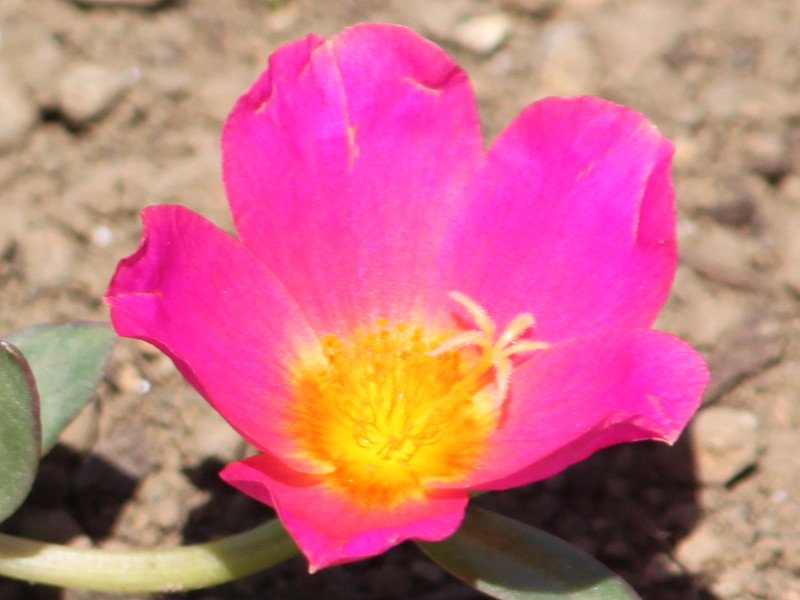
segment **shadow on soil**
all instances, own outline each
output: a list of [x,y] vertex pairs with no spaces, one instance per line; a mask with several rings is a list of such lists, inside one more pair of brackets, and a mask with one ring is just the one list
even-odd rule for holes
[[[684,572],[672,558],[675,545],[693,529],[699,516],[693,465],[688,434],[674,447],[645,443],[610,448],[548,480],[519,489],[487,494],[476,500],[478,504],[558,535],[593,555],[624,577],[647,600],[714,600],[699,577]],[[406,543],[376,558],[349,565],[327,569],[308,577],[304,560],[298,557],[277,567],[224,586],[160,598],[195,600],[276,600],[319,597],[329,600],[479,600],[487,598],[435,567],[413,544]],[[1,528],[6,532],[62,542],[83,531],[95,541],[106,540],[123,505],[132,497],[138,482],[96,455],[83,456],[58,445],[42,462],[39,475],[25,507]],[[195,543],[245,530],[275,516],[272,511],[224,484],[217,476],[224,463],[213,458],[183,471],[195,486],[211,494],[208,502],[192,511],[183,529],[184,543]],[[0,597],[10,600],[65,600],[65,592],[43,586],[32,586],[0,579]],[[55,512],[65,517],[55,528],[40,519],[40,515]],[[115,598],[101,593],[68,597],[82,600]]]
[[[591,554],[622,575],[647,600],[714,600],[699,577],[685,572],[672,558],[676,544],[692,530],[699,517],[691,446],[688,432],[674,448],[650,442],[609,448],[553,478],[519,489],[487,494],[476,500],[478,504],[558,535]],[[263,573],[211,590],[202,590],[185,594],[186,600],[252,599],[268,597],[272,600],[319,597],[329,600],[476,600],[487,598],[436,568],[413,544],[404,544],[381,556],[360,563],[327,569],[308,577],[304,560],[297,558]],[[185,540],[195,542],[240,531],[272,517],[272,512],[227,487],[216,475],[224,465],[217,460],[209,460],[185,472],[196,485],[212,494],[209,502],[192,513],[184,529]]]

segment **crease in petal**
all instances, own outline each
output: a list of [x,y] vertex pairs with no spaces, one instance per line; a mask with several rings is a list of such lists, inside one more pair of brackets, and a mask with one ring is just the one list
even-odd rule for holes
[[459,289],[472,296],[501,322],[528,310],[537,318],[537,337],[546,341],[556,341],[612,327],[650,327],[668,294],[676,263],[674,196],[668,173],[673,147],[641,114],[598,98],[552,98],[533,103],[494,141],[470,197],[470,203],[449,230],[440,268],[451,289]]
[[223,479],[247,494],[274,507],[284,525],[309,561],[311,571],[376,555],[405,540],[438,541],[454,533],[461,522],[468,499],[465,491],[432,491],[426,499],[410,501],[394,507],[373,507],[367,511],[326,486],[323,478],[293,471],[269,456],[259,455],[228,465],[222,472]]
[[223,176],[241,241],[255,252],[303,305],[313,328],[324,333],[343,331],[378,318],[407,318],[410,312],[425,306],[426,285],[419,283],[431,279],[443,228],[463,200],[463,193],[483,155],[482,142],[474,99],[466,74],[439,48],[406,28],[388,25],[365,24],[349,28],[326,43],[315,37],[278,50],[271,58],[269,70],[236,105],[223,130]]
[[291,444],[279,417],[290,392],[287,365],[295,358],[298,347],[310,352],[318,344],[294,301],[275,278],[244,246],[202,217],[182,207],[165,205],[143,210],[144,231],[139,247],[133,254],[119,263],[105,298],[110,308],[112,324],[120,335],[141,339],[152,343],[171,357],[183,375],[244,438],[259,448],[280,454]]

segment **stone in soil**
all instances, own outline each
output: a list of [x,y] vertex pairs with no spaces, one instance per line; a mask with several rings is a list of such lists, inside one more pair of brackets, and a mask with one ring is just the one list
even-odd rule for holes
[[716,557],[720,557],[723,540],[707,523],[702,523],[685,538],[679,542],[674,551],[674,556],[678,563],[689,571],[696,573],[701,572]]
[[699,412],[692,425],[698,481],[704,485],[726,485],[746,471],[754,467],[761,452],[761,448],[757,434],[759,423],[755,414],[750,411],[723,406],[711,406]]
[[454,39],[462,46],[479,55],[486,56],[496,51],[510,36],[512,28],[512,20],[508,14],[501,12],[472,17],[458,24],[453,33]]
[[547,26],[542,33],[536,51],[538,66],[538,96],[565,96],[593,94],[598,91],[598,76],[601,70],[596,51],[592,46],[585,27],[581,22],[576,20],[558,22]]
[[83,63],[70,66],[62,76],[59,83],[58,98],[59,107],[65,119],[74,127],[82,127],[99,118],[111,110],[122,97],[125,91],[139,79],[139,70],[134,68],[122,70],[105,67],[94,63]]
[[[744,381],[779,363],[783,354],[786,341],[782,334],[769,331],[759,331],[759,322],[748,322],[726,332],[718,339],[718,343],[707,356],[711,379],[704,395],[704,403],[709,404],[736,387]],[[778,330],[784,329],[783,323],[778,323]]]
[[39,19],[18,18],[6,23],[3,29],[2,46],[4,56],[9,57],[8,65],[13,71],[14,77],[27,88],[36,104],[41,108],[48,110],[54,108],[56,103],[56,82],[65,65],[65,52],[53,31],[47,27],[42,25]]
[[470,0],[450,0],[446,2],[431,2],[427,0],[405,0],[401,5],[400,11],[406,15],[406,19],[417,26],[423,34],[436,38],[454,42],[453,33],[458,23],[464,20],[470,13]]
[[743,148],[745,152],[745,164],[751,170],[765,177],[769,181],[776,181],[792,170],[790,150],[786,134],[782,131],[772,130],[764,130],[748,133],[744,139]]
[[38,109],[34,101],[23,87],[15,80],[4,66],[0,64],[0,153],[8,152],[17,148],[24,144],[31,130],[38,119]]
[[615,78],[626,80],[635,79],[643,68],[648,68],[672,47],[685,27],[685,16],[679,3],[654,0],[645,0],[636,2],[624,3],[617,8],[607,11],[593,19],[587,21],[593,38]]

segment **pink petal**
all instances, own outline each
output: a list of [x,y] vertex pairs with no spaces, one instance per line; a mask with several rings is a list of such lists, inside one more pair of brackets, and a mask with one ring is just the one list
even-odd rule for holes
[[271,57],[269,68],[238,103],[226,123],[223,135],[223,173],[238,232],[244,244],[256,252],[301,303],[310,322],[318,331],[329,332],[381,317],[405,316],[422,302],[443,228],[463,197],[463,191],[482,156],[482,142],[474,100],[466,75],[441,49],[407,29],[390,25],[363,24],[347,29],[327,43],[315,35],[281,48]]
[[464,491],[435,491],[421,501],[410,501],[395,508],[374,508],[367,510],[355,505],[342,495],[325,486],[324,476],[310,475],[291,470],[267,455],[261,455],[230,464],[220,473],[223,479],[243,492],[274,507],[284,525],[309,561],[312,572],[325,567],[366,558],[378,554],[407,539],[439,541],[455,532],[462,520],[468,497]]
[[180,206],[156,206],[143,210],[144,232],[138,250],[119,264],[106,296],[115,329],[120,335],[142,339],[157,346],[170,356],[187,379],[249,442],[266,451],[282,453],[289,445],[279,420],[281,404],[288,398],[286,364],[294,358],[296,347],[314,348],[316,343],[295,304],[267,270],[245,247],[204,218]]
[[454,223],[442,261],[450,287],[474,297],[502,325],[521,312],[532,312],[538,324],[533,337],[550,341],[564,339],[609,327],[650,327],[669,290],[676,262],[675,219],[669,167],[673,147],[637,112],[593,97],[568,99],[551,98],[532,104],[495,140],[476,184],[469,209]]
[[708,372],[702,357],[684,342],[668,334],[652,330],[611,330],[604,333],[566,341],[534,354],[532,358],[514,370],[511,381],[512,389],[506,405],[502,424],[492,439],[484,461],[470,477],[470,481],[453,484],[486,489],[506,489],[546,478],[587,457],[600,448],[619,443],[650,439],[673,442],[699,405],[702,392],[708,380]]

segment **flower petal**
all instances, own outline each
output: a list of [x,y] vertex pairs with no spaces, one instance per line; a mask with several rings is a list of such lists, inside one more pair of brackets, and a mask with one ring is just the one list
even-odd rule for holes
[[292,300],[267,270],[245,247],[204,218],[180,206],[156,206],[143,210],[144,231],[140,245],[134,254],[120,262],[105,297],[117,334],[149,341],[170,356],[187,379],[249,442],[264,450],[281,454],[288,442],[279,420],[281,404],[288,398],[286,365],[298,347],[313,348],[315,343],[303,318]]
[[455,207],[461,202],[465,186],[482,157],[482,141],[474,99],[466,74],[438,47],[404,27],[368,24],[348,28],[327,43],[315,35],[284,47],[271,56],[269,68],[236,105],[223,131],[223,173],[237,228],[243,242],[263,260],[301,303],[313,327],[322,332],[350,329],[356,323],[383,317],[407,317],[426,289],[420,282],[429,277],[441,234]]
[[225,481],[247,494],[274,507],[284,525],[309,561],[311,571],[376,555],[407,539],[439,541],[454,533],[462,521],[469,496],[463,490],[433,491],[429,496],[418,501],[410,501],[394,509],[373,507],[368,510],[355,505],[340,493],[333,491],[324,484],[324,476],[316,476],[293,471],[268,455],[259,455],[226,466],[221,475]]
[[585,97],[572,99],[552,98],[531,104],[495,141],[476,185],[470,206],[454,224],[442,260],[451,288],[467,294],[480,303],[501,324],[524,312],[532,312],[538,323],[534,338],[555,341],[610,327],[650,327],[668,293],[676,262],[674,202],[669,172],[672,147],[640,113],[596,98]]
[[470,477],[470,481],[453,484],[484,489],[504,489],[544,479],[587,457],[600,448],[619,443],[651,439],[674,442],[700,403],[702,393],[708,380],[708,372],[702,357],[682,341],[668,334],[652,330],[613,330],[556,344],[549,349],[536,352],[532,358],[514,370],[502,424],[490,440],[485,459]]

